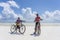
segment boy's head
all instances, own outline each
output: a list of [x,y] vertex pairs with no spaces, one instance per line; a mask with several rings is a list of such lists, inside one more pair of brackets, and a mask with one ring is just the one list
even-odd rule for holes
[[17,18],[20,19],[20,17]]
[[39,16],[37,13],[36,16]]

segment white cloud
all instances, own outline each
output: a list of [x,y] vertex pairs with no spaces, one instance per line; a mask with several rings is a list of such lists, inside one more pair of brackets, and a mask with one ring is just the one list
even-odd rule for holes
[[0,19],[2,19],[2,15],[0,13]]
[[35,17],[35,13],[38,13],[36,11],[32,11],[32,9],[28,7],[29,8],[22,8],[22,14],[16,14],[12,8],[10,7],[12,6],[18,8],[19,8],[19,7],[15,1],[8,1],[6,2],[2,2],[1,1],[0,6],[3,7],[2,14],[3,19],[4,18],[8,18],[6,19],[11,18],[15,18],[20,17],[21,19],[28,20],[29,21],[34,19]]
[[58,10],[56,10],[52,12],[46,11],[45,12],[42,16],[44,20],[44,22],[59,22],[60,20],[60,11]]
[[0,21],[3,17],[4,20],[5,18],[9,20],[7,20],[8,22],[11,17],[11,20],[14,19],[18,18],[16,17],[21,17],[22,20],[23,18],[24,17],[20,14],[16,14],[15,11],[10,7],[14,7],[19,8],[19,7],[15,1],[9,1],[5,2],[0,2],[0,6],[3,7],[2,14],[0,16]]
[[13,1],[9,1],[7,2],[0,2],[0,6],[3,7],[2,14],[3,18],[8,18],[12,17],[13,18],[17,18],[18,17],[18,13],[17,15],[11,7],[12,6],[18,8],[20,7],[15,3],[17,2]]
[[23,14],[22,15],[24,16],[25,20],[29,21],[33,21],[35,17],[35,14],[38,12],[34,11],[31,11],[33,10],[29,7],[25,8],[22,8],[22,12]]
[[[5,18],[14,18],[14,19],[18,17],[20,17],[20,18],[25,20],[28,21],[34,21],[35,15],[37,12],[32,10],[33,9],[29,7],[25,8],[22,8],[22,14],[16,14],[12,8],[11,7],[21,8],[18,6],[20,5],[16,5],[18,4],[14,1],[8,1],[6,2],[0,2],[0,6],[3,7],[2,14],[0,14],[0,19]],[[53,11],[49,12],[51,11],[45,11],[44,14],[40,15],[42,17],[43,21],[41,22],[59,22],[60,20],[60,10],[57,10]]]
[[24,13],[25,15],[26,9],[24,8],[22,8],[22,13]]
[[15,1],[8,1],[8,2],[10,5],[11,6],[19,8],[19,7]]

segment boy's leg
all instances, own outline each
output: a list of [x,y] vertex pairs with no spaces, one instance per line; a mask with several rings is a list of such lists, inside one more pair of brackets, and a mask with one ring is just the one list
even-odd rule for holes
[[18,24],[17,29],[18,27],[19,31],[20,33],[20,28]]
[[19,28],[19,33],[20,31],[20,26]]
[[34,34],[36,34],[37,28],[37,23],[38,25],[37,21],[35,25],[35,30]]
[[20,33],[20,26],[18,26],[19,31]]

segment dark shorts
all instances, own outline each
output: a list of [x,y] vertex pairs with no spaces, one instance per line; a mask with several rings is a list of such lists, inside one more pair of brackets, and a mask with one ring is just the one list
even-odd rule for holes
[[17,25],[17,28],[20,29],[19,25]]

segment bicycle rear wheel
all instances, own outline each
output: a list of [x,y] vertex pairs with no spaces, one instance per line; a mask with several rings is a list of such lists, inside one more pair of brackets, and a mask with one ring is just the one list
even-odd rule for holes
[[24,34],[24,33],[26,30],[25,24],[24,26],[23,24],[20,28],[20,33],[23,34]]

